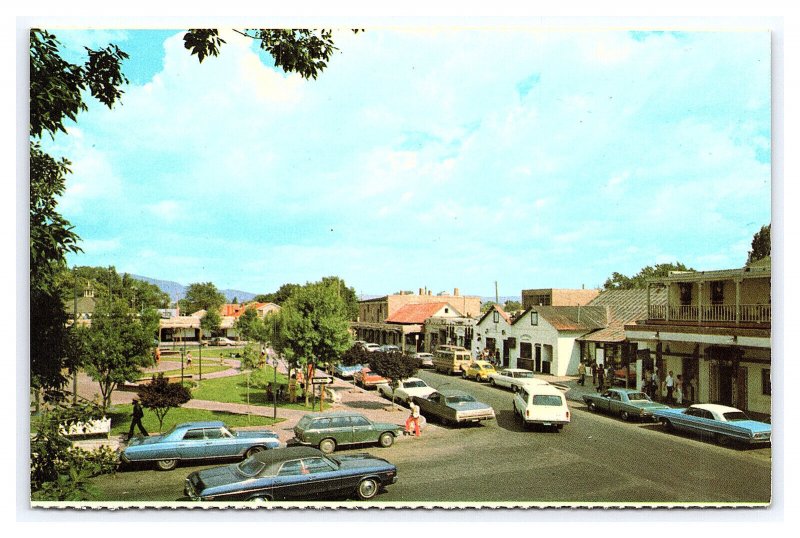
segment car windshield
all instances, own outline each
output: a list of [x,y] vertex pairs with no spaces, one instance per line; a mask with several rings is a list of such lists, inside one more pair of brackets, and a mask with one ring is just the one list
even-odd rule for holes
[[446,396],[445,400],[447,404],[455,404],[469,402],[473,402],[476,400],[472,396],[464,394],[462,395],[458,395]]
[[628,399],[631,401],[645,401],[649,400],[649,397],[645,394],[641,392],[631,392],[633,393],[628,393]]
[[751,419],[743,412],[739,411],[729,412],[723,414],[724,419],[729,422],[738,421],[746,421]]
[[246,459],[237,465],[238,471],[245,476],[251,477],[257,475],[265,468],[266,464],[254,457]]
[[427,386],[424,381],[420,380],[416,381],[409,381],[404,383],[404,387],[407,388],[423,388]]
[[310,416],[306,415],[301,418],[297,423],[297,427],[302,429],[307,428],[310,423],[311,423],[312,419]]

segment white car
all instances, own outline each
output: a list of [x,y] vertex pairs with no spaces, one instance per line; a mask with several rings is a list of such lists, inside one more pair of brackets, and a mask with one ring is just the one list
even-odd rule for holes
[[369,352],[373,352],[379,350],[380,346],[377,344],[372,343],[368,343],[363,346],[365,350]]
[[559,431],[564,425],[570,423],[570,413],[563,392],[557,388],[549,385],[532,385],[521,387],[516,391],[513,400],[513,414],[521,420],[523,425],[528,425],[549,427]]
[[422,379],[412,377],[400,381],[397,388],[394,391],[390,385],[385,383],[378,385],[377,390],[380,394],[388,399],[392,398],[393,392],[396,400],[402,401],[407,403],[411,401],[412,397],[426,398],[437,390],[427,385]]
[[433,359],[433,354],[424,352],[419,352],[414,354],[414,358],[420,361],[420,368],[434,368]]
[[534,372],[525,369],[515,368],[506,368],[488,375],[489,385],[502,387],[515,390],[522,386],[539,385],[550,385],[547,381],[540,379],[534,377]]

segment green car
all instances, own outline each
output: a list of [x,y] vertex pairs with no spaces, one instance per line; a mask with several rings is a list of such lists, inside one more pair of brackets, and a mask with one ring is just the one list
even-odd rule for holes
[[302,417],[294,428],[295,439],[301,445],[317,446],[324,454],[330,454],[340,445],[376,443],[385,448],[389,447],[393,444],[395,437],[402,434],[403,428],[396,424],[372,422],[361,414],[346,412],[335,412],[331,413],[318,413],[308,414]]

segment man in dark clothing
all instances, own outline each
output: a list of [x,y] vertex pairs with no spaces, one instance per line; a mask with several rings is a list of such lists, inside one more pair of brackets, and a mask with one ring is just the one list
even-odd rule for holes
[[597,366],[597,375],[598,385],[597,390],[598,392],[602,392],[604,387],[604,370],[603,365],[599,364]]
[[149,435],[143,426],[141,420],[143,417],[143,411],[138,399],[133,399],[133,405],[132,420],[128,436],[129,439],[133,437],[134,429],[135,426],[138,426],[139,430],[144,437]]

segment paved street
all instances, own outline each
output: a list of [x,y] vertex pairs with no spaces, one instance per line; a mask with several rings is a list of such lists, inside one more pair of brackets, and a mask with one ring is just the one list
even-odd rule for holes
[[[446,427],[435,423],[426,427],[421,438],[403,438],[391,448],[363,447],[341,452],[369,452],[397,464],[399,481],[376,498],[375,503],[537,503],[709,503],[768,503],[770,498],[770,448],[727,448],[700,439],[664,433],[656,424],[625,423],[617,418],[589,413],[581,403],[569,402],[573,413],[572,422],[559,433],[525,430],[514,417],[511,408],[511,392],[472,382],[425,371],[418,374],[432,385],[463,389],[496,408],[497,420],[476,426]],[[105,494],[121,501],[180,501],[183,478],[198,466],[182,466],[168,473],[146,470],[126,471],[111,477],[99,477],[97,483]]]

